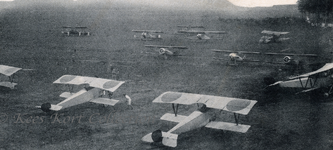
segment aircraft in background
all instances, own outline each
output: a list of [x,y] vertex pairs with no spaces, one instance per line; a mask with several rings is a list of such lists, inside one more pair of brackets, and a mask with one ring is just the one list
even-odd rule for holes
[[333,93],[333,63],[326,63],[324,66],[319,69],[315,71],[296,76],[288,78],[290,79],[286,81],[278,81],[269,85],[268,88],[276,86],[278,86],[282,88],[299,88],[303,89],[301,91],[297,93],[305,93],[313,91],[320,90],[319,89],[325,93],[315,92],[318,94],[322,94],[326,97],[327,97]]
[[165,60],[166,59],[170,56],[178,56],[178,51],[173,51],[170,49],[187,49],[187,47],[185,46],[171,46],[155,45],[145,45],[145,47],[154,48],[160,48],[156,50],[159,52],[159,55],[164,56]]
[[45,103],[40,106],[36,106],[36,108],[40,108],[41,109],[45,112],[56,111],[66,108],[81,104],[86,102],[90,102],[113,106],[120,100],[111,99],[111,97],[109,98],[105,98],[101,97],[106,94],[105,93],[106,91],[111,92],[111,94],[116,90],[124,83],[126,83],[124,81],[120,81],[100,78],[81,76],[71,75],[64,75],[52,83],[71,85],[80,85],[84,84],[88,86],[75,93],[71,92],[73,91],[68,92],[64,92],[59,96],[65,98],[67,98],[66,99],[59,103],[55,105],[49,103]]
[[86,27],[79,26],[77,27],[63,26],[62,28],[66,29],[64,30],[66,31],[62,31],[62,34],[69,36],[73,35],[76,36],[90,36],[90,32],[84,31],[88,28]]
[[285,35],[289,33],[290,32],[280,32],[272,31],[264,30],[260,33],[264,34],[268,34],[266,36],[262,36],[259,41],[260,45],[262,43],[266,44],[271,43],[279,43],[283,41],[289,40],[291,38],[282,38],[281,35]]
[[[220,37],[221,34],[227,34],[227,32],[223,31],[182,31],[181,33],[189,34],[191,35],[195,34],[194,36],[190,36],[186,37],[187,39],[196,40],[203,40],[218,39],[224,39]],[[220,35],[217,37],[215,37],[211,34],[215,34]]]
[[[162,39],[160,34],[151,34],[154,33],[163,33],[162,31],[158,30],[132,30],[132,32],[141,33],[140,39],[143,40],[160,40]],[[135,36],[134,34],[134,38],[137,38],[136,34]]]
[[34,70],[32,69],[24,69],[10,66],[4,65],[0,65],[0,73],[8,77],[9,79],[9,81],[4,81],[0,82],[0,86],[2,87],[11,88],[9,89],[14,89],[17,84],[13,82],[13,74],[20,70]]
[[[304,54],[284,53],[263,53],[259,52],[243,51],[222,50],[216,49],[212,49],[212,51],[216,53],[215,54],[214,59],[220,60],[224,60],[228,61],[227,64],[233,65],[237,65],[237,62],[262,62],[269,63],[284,64],[299,65],[300,61],[304,61],[305,60],[301,58],[303,57],[307,57],[310,61],[314,61],[318,56],[315,54]],[[282,56],[280,57],[272,57],[274,56]],[[225,55],[220,55],[220,54],[224,54]],[[233,63],[228,63],[231,62]]]
[[189,31],[197,31],[203,29],[204,27],[200,25],[177,25],[178,28],[182,28],[178,30],[177,33],[185,33]]
[[[167,132],[162,132],[161,130],[157,130],[144,136],[141,141],[152,143],[155,142],[162,142],[163,145],[171,147],[176,147],[177,143],[178,135],[182,133],[187,132],[199,128],[204,127],[235,132],[246,133],[250,127],[250,125],[239,124],[239,115],[247,115],[257,101],[244,99],[225,97],[207,95],[186,93],[176,92],[165,92],[152,101],[155,103],[168,103],[172,104],[174,114],[167,113],[163,115],[160,119],[164,120],[179,123]],[[203,104],[199,110],[195,111],[188,116],[178,115],[177,113],[179,104],[188,105],[195,104],[199,104]],[[219,121],[215,121],[216,117],[215,112],[214,114],[213,109],[230,112],[234,113],[235,123],[225,122]]]

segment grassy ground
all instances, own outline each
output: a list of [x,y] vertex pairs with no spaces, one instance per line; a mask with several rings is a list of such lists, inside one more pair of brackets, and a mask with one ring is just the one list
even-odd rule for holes
[[[20,84],[16,90],[1,93],[1,129],[0,149],[151,149],[157,148],[141,141],[142,136],[157,129],[168,130],[176,124],[158,120],[164,113],[172,111],[171,106],[150,103],[154,98],[166,91],[177,91],[252,99],[259,101],[247,118],[241,117],[242,123],[252,125],[249,131],[245,134],[218,131],[204,128],[195,130],[180,136],[177,149],[332,149],[332,133],[331,104],[313,103],[307,96],[278,93],[271,95],[264,95],[262,91],[265,87],[262,77],[271,76],[281,79],[292,74],[288,71],[278,72],[279,66],[266,64],[243,64],[236,67],[226,66],[224,62],[217,62],[212,59],[214,55],[210,49],[228,49],[249,51],[276,52],[290,47],[291,52],[306,53],[314,53],[324,56],[329,52],[328,42],[330,29],[313,28],[298,18],[260,19],[233,19],[222,13],[212,12],[173,11],[117,6],[108,7],[96,5],[75,7],[71,6],[51,7],[46,5],[7,10],[1,14],[1,64],[36,69],[35,71],[19,71],[14,80]],[[53,85],[52,82],[64,74],[69,74],[112,78],[107,69],[109,63],[120,69],[119,80],[128,81],[115,92],[115,98],[122,101],[114,107],[102,107],[96,104],[89,103],[62,110],[51,116],[33,108],[46,102],[57,103],[61,101],[58,95],[67,89],[60,85]],[[178,24],[195,24],[203,25],[209,30],[223,30],[228,31],[223,40],[214,40],[202,43],[185,40],[182,36],[173,34]],[[150,50],[143,47],[147,44],[170,45],[184,45],[190,48],[180,52],[183,56],[165,60],[156,55],[146,54]],[[264,30],[289,31],[290,41],[278,44],[258,45],[258,41],[261,36],[260,32]],[[132,29],[161,29],[171,34],[162,34],[163,41],[142,41],[133,39]],[[89,26],[92,37],[65,37],[61,35],[61,26],[77,26]],[[124,102],[123,93],[130,95],[133,100],[133,110],[129,110]],[[180,114],[186,115],[195,110],[195,106],[180,106]],[[224,113],[217,119],[233,121],[231,114]],[[87,61],[80,60],[100,60],[108,63]],[[170,149],[165,147],[157,147],[159,149]]]

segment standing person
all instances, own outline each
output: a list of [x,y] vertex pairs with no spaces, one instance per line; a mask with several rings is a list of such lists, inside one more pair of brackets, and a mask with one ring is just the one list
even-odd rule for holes
[[112,79],[117,80],[118,80],[118,78],[119,70],[117,68],[113,68],[111,72],[112,76]]
[[126,99],[127,99],[128,105],[129,108],[133,109],[133,106],[131,104],[131,99],[128,95],[124,94],[123,94]]

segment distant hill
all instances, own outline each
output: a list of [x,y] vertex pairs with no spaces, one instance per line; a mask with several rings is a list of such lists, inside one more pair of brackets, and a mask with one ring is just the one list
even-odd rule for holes
[[[86,5],[92,8],[92,4],[97,6],[98,5],[105,7],[105,8],[110,7],[131,7],[135,9],[139,9],[143,11],[160,11],[164,10],[171,11],[193,11],[197,12],[208,11],[213,11],[222,15],[227,16],[241,18],[263,18],[272,17],[270,18],[287,16],[290,17],[296,17],[301,16],[297,8],[297,5],[276,5],[272,7],[251,7],[251,8],[236,6],[227,0],[169,0],[131,0],[77,0],[76,2],[69,0],[15,0],[12,4],[24,6],[43,5],[48,4],[51,6],[61,5],[62,6],[69,6]],[[0,5],[0,9],[1,8],[8,4],[4,5]],[[0,2],[1,4],[4,2]]]

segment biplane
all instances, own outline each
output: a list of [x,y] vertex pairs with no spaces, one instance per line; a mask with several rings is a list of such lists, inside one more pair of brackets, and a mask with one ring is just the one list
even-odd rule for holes
[[188,31],[196,31],[200,29],[203,29],[204,27],[200,25],[177,25],[178,28],[182,28],[176,32],[179,33],[186,33]]
[[[309,61],[313,61],[317,58],[317,54],[305,54],[285,53],[263,53],[259,52],[243,51],[223,50],[216,49],[212,49],[212,51],[216,53],[215,54],[214,59],[219,60],[226,60],[228,64],[233,65],[237,65],[237,62],[261,62],[277,64],[284,64],[299,65],[300,61],[304,60],[303,57],[307,57]],[[225,55],[220,55],[220,54],[224,54]],[[277,56],[279,57],[274,57]]]
[[[222,34],[227,34],[227,32],[223,31],[182,31],[182,33],[183,33],[191,35],[195,34],[194,36],[190,36],[186,37],[187,39],[194,40],[203,40],[218,39],[223,39],[220,36]],[[220,35],[216,37],[215,37],[211,34],[215,34]]]
[[174,49],[187,49],[187,47],[185,46],[171,46],[155,45],[145,45],[145,47],[152,48],[158,48],[157,50],[159,54],[160,55],[164,57],[166,59],[170,56],[179,56],[178,51],[174,51]]
[[290,32],[280,32],[272,31],[264,30],[260,33],[264,34],[268,34],[266,35],[261,37],[259,41],[260,45],[262,43],[266,44],[271,43],[279,43],[283,41],[289,40],[291,38],[285,38],[281,37],[281,35],[285,35],[289,33]]
[[[141,33],[140,39],[143,40],[161,40],[162,38],[160,34],[151,34],[154,33],[163,33],[162,31],[158,30],[132,30],[132,32]],[[137,35],[134,35],[134,38],[137,38]]]
[[17,71],[22,70],[33,70],[31,69],[24,69],[10,66],[4,65],[0,65],[0,73],[3,74],[3,75],[8,77],[8,81],[1,81],[0,84],[1,87],[5,87],[7,88],[14,89],[17,84],[18,83],[14,83],[13,79],[14,80],[13,76]]
[[73,35],[74,36],[90,36],[90,32],[88,32],[86,31],[87,27],[80,26],[76,27],[64,26],[61,28],[64,28],[64,31],[62,31],[62,34],[69,36]]
[[[206,95],[186,93],[176,92],[165,92],[152,101],[155,103],[167,103],[172,104],[174,114],[168,113],[165,114],[159,119],[178,123],[178,124],[168,131],[164,132],[160,130],[157,130],[144,136],[141,141],[152,143],[157,142],[162,142],[163,145],[171,147],[176,147],[179,134],[193,130],[197,128],[204,127],[221,130],[231,131],[235,132],[246,133],[250,127],[250,125],[244,125],[239,123],[240,115],[247,115],[257,101],[244,99],[225,97]],[[215,121],[214,113],[210,113],[214,109],[230,112],[234,114],[235,123],[219,121]],[[195,111],[188,116],[185,116],[177,114],[179,104],[185,105],[198,104],[203,104],[199,110]]]
[[[77,105],[87,102],[91,102],[101,104],[114,106],[119,100],[111,99],[111,96],[110,98],[106,98],[102,97],[105,92],[107,91],[112,93],[121,86],[124,82],[125,81],[121,81],[99,78],[82,76],[70,75],[64,75],[52,83],[61,84],[63,84],[68,85],[70,92],[64,92],[59,96],[66,99],[55,105],[49,103],[45,103],[40,106],[36,106],[36,108],[40,108],[41,109],[45,112],[55,111],[59,111],[59,110]],[[82,84],[87,85],[87,86],[76,93],[72,91],[73,87],[70,87],[70,85],[84,85]]]
[[324,92],[323,96],[327,97],[333,93],[333,63],[326,63],[324,66],[315,71],[296,76],[288,78],[290,79],[286,81],[278,81],[274,83],[269,85],[268,87],[278,86],[282,88],[300,88],[303,89],[299,92],[296,93],[305,93],[313,91],[320,89]]

